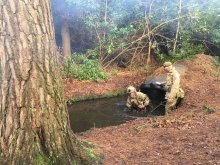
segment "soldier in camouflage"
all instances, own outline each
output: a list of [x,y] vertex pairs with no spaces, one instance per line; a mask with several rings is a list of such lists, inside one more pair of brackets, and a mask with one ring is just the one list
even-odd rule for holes
[[177,108],[181,101],[184,97],[184,92],[180,87],[180,75],[176,70],[174,66],[173,66],[171,62],[166,62],[163,64],[164,70],[168,72],[166,80],[164,83],[160,83],[160,84],[164,84],[167,91],[165,97],[165,98],[167,101],[165,108],[167,114],[172,110]]
[[141,110],[145,110],[148,105],[149,105],[150,101],[147,95],[141,92],[137,92],[135,88],[133,86],[129,86],[127,89],[127,93],[129,94],[127,100],[126,106],[127,106],[129,110],[133,110],[135,109],[139,111]]

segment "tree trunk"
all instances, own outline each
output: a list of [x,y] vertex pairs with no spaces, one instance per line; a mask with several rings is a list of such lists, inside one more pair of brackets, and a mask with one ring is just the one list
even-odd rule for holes
[[105,10],[104,14],[105,12],[104,17],[104,21],[105,25],[104,30],[103,39],[105,42],[106,36],[106,30],[107,20],[108,6],[108,0],[105,0]]
[[61,164],[69,164],[73,162],[78,162],[82,157],[86,163],[88,159],[85,151],[81,146],[79,142],[71,131],[69,122],[67,109],[63,97],[62,81],[58,72],[55,57],[55,49],[54,26],[53,28],[50,7],[50,1],[46,0],[40,1],[1,0],[0,5],[0,87],[0,164],[32,164],[37,161],[42,160],[47,161],[49,156],[51,162],[61,161]]
[[173,53],[177,52],[176,51],[177,42],[179,37],[180,27],[180,19],[182,8],[182,0],[179,0],[178,15],[178,19],[176,33],[174,44],[173,49]]
[[149,42],[148,49],[147,63],[147,65],[150,65],[151,63],[151,44],[152,46],[151,42]]
[[68,22],[64,20],[62,24],[61,32],[62,40],[63,49],[64,55],[64,59],[66,59],[71,56],[71,46],[70,35]]

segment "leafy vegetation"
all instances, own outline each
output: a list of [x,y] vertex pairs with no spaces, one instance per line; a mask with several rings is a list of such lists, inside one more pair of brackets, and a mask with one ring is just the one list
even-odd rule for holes
[[80,80],[90,80],[97,81],[103,79],[107,79],[108,77],[108,76],[102,69],[99,63],[96,59],[90,59],[86,57],[83,55],[73,55],[73,56],[65,61],[64,66],[62,69],[62,74],[65,78],[65,76],[70,77],[74,77]]
[[170,56],[166,56],[162,54],[158,55],[160,56],[160,60],[164,62],[167,61],[171,61],[173,62],[186,59],[191,59],[195,56],[194,55],[201,53],[205,53],[203,52],[205,51],[203,45],[195,45],[185,42],[183,42],[182,47],[178,49],[175,53],[173,52],[170,53]]
[[220,57],[219,56],[215,56],[213,61],[215,65],[215,66],[220,67]]
[[[218,52],[212,50],[220,50],[220,30],[219,26],[220,22],[220,1],[216,0],[211,1],[193,0],[169,0],[167,1],[161,0],[148,1],[140,0],[71,0],[66,0],[67,6],[74,11],[68,13],[78,13],[73,22],[71,16],[69,21],[72,25],[72,31],[77,37],[74,38],[74,42],[83,43],[78,47],[83,47],[81,52],[90,59],[83,62],[91,66],[98,64],[104,68],[110,67],[113,63],[121,67],[128,67],[145,66],[153,58],[157,60],[167,60],[174,61],[192,58],[195,54],[202,53],[215,54]],[[73,71],[69,65],[73,63],[68,60],[66,66],[72,71],[65,70],[66,75],[78,77],[80,79],[88,79],[88,77],[79,71]],[[94,69],[89,77],[97,77]],[[99,77],[90,79],[106,78],[102,73]],[[82,68],[78,70],[84,70]]]

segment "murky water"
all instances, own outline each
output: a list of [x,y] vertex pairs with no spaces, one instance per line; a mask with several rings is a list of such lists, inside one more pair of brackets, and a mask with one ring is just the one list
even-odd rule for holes
[[100,99],[87,101],[77,102],[70,106],[68,106],[69,114],[70,118],[71,126],[74,132],[82,132],[90,129],[94,127],[98,128],[103,127],[118,125],[126,122],[127,121],[135,119],[138,117],[146,117],[147,115],[146,113],[128,112],[126,110],[126,106],[125,106],[127,98],[126,96],[121,96],[119,97]]
[[[125,104],[126,104],[127,96],[120,96],[120,97],[101,99],[86,101],[74,103],[74,104],[68,107],[69,111],[71,126],[74,132],[82,132],[94,127],[105,127],[109,126],[118,125],[126,122],[126,121],[135,119],[138,117],[151,117],[147,113],[139,112],[140,113],[134,112],[127,112]],[[148,108],[148,112],[151,112],[150,115],[164,115],[165,111],[165,94],[167,92],[156,85],[155,87],[155,82],[165,81],[167,75],[163,75],[151,79],[146,81],[140,86],[140,90],[148,95],[153,105]],[[185,70],[184,66],[180,65],[175,65],[176,69],[182,74],[184,74]]]

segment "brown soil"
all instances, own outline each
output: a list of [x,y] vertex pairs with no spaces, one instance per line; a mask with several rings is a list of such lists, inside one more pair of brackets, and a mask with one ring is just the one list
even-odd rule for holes
[[[220,80],[218,80],[216,75],[220,75],[216,68],[212,64],[210,56],[201,55],[197,55],[195,60],[181,62],[186,68],[186,74],[182,76],[182,87],[186,94],[184,101],[181,107],[174,111],[168,116],[157,117],[153,118],[142,118],[127,122],[118,126],[114,126],[103,128],[96,128],[81,134],[76,135],[81,139],[90,142],[98,146],[95,151],[104,155],[103,163],[106,165],[143,165],[147,164],[154,165],[161,165],[168,164],[173,165],[177,164],[184,165],[209,165],[220,164]],[[114,77],[109,81],[96,83],[86,82],[78,82],[74,79],[72,83],[65,81],[65,89],[67,98],[73,95],[101,94],[113,91],[124,90],[129,84],[138,85],[148,76],[143,72],[140,73],[130,72],[128,73],[121,73]],[[155,72],[161,73],[162,68],[158,68]]]
[[113,76],[109,73],[110,79],[97,82],[87,81],[81,81],[74,79],[65,79],[63,85],[64,83],[64,89],[65,97],[68,101],[68,99],[76,98],[80,98],[85,99],[83,98],[88,98],[93,95],[100,96],[100,97],[107,93],[109,94],[120,93],[125,92],[127,86],[131,84],[135,86],[138,86],[144,81],[148,74],[146,71],[138,71],[140,72],[134,71],[118,71],[116,76]]

